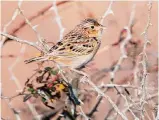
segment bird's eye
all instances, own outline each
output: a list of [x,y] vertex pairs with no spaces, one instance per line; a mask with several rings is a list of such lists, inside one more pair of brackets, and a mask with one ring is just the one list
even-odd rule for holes
[[94,26],[91,26],[92,29],[94,29]]

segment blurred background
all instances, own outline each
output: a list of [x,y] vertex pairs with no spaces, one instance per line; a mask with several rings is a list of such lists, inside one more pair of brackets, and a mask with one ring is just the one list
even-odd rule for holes
[[[120,48],[118,44],[113,46],[113,44],[117,42],[124,27],[128,25],[133,4],[136,4],[135,13],[135,20],[133,28],[133,39],[137,42],[139,39],[141,46],[144,41],[144,37],[140,35],[144,30],[147,24],[148,6],[147,7],[148,2],[119,2],[115,1],[112,5],[112,10],[114,14],[111,14],[105,17],[103,25],[107,27],[102,37],[100,51],[95,57],[88,65],[85,69],[89,75],[95,75],[94,79],[96,79],[96,84],[105,83],[110,83],[110,77],[107,71],[112,65],[116,63],[120,56]],[[28,77],[30,77],[35,69],[37,68],[37,64],[25,64],[24,61],[25,60],[32,57],[36,55],[38,51],[34,48],[26,45],[22,45],[14,41],[6,40],[2,48],[2,61],[1,59],[2,65],[1,71],[2,79],[1,81],[2,85],[2,95],[7,96],[12,96],[16,94],[20,90],[24,87],[24,84]],[[104,14],[108,7],[110,3],[109,1],[64,1],[57,1],[56,4],[59,16],[60,16],[61,20],[62,27],[64,28],[64,35],[74,28],[75,25],[79,24],[80,21],[88,17],[100,19]],[[56,15],[53,9],[51,9],[53,2],[49,1],[37,1],[31,2],[23,1],[21,7],[23,11],[25,16],[29,19],[33,26],[38,25],[36,29],[41,36],[46,39],[47,42],[52,43],[56,43],[60,38],[60,30],[58,24],[56,20]],[[151,22],[153,25],[149,27],[148,33],[148,37],[151,41],[151,45],[148,45],[147,48],[148,59],[150,68],[150,74],[147,79],[146,84],[153,89],[157,89],[157,70],[157,52],[158,48],[157,44],[158,34],[158,6],[157,2],[153,1],[152,3],[151,18]],[[18,15],[15,19],[7,28],[7,33],[29,41],[37,41],[37,37],[33,30],[25,23],[23,16]],[[122,64],[123,69],[122,69],[117,72],[114,80],[116,84],[134,83],[132,75],[133,71],[133,63],[130,55]],[[5,26],[11,19],[13,15],[15,10],[18,6],[18,2],[14,1],[1,1],[1,32]],[[30,120],[35,118],[29,109],[27,105],[23,101],[22,97],[18,97],[11,101],[11,106],[18,110],[22,111],[19,113],[21,120]],[[106,99],[103,99],[103,101],[99,106],[98,110],[95,114],[94,120],[100,120],[104,119],[112,107]],[[17,119],[15,115],[9,106],[7,100],[1,99],[1,114],[2,118],[13,120]],[[36,109],[37,113],[41,115],[51,110],[39,102],[32,100],[31,103]],[[93,95],[87,95],[87,100],[89,104],[85,104],[83,108],[86,113],[90,110],[97,100]],[[114,89],[109,90],[106,95],[110,95],[113,101],[117,100],[118,96]],[[147,111],[150,117],[145,117],[145,120],[152,119],[154,118],[152,113],[154,113],[153,107],[147,106]],[[157,103],[157,96],[153,100],[154,107]],[[149,91],[149,94],[153,94],[157,92],[157,90]],[[132,115],[128,115],[130,120],[134,119]],[[96,77],[97,72],[99,72],[102,71],[102,74],[100,74]],[[105,46],[112,46],[105,50]],[[122,101],[118,108],[122,108]],[[128,47],[129,51],[135,50]],[[120,117],[117,117],[116,120],[121,119]]]

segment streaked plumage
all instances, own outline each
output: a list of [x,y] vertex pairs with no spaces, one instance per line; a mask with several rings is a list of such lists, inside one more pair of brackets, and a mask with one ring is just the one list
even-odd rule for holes
[[87,19],[83,21],[78,25],[71,31],[67,34],[65,35],[63,39],[50,49],[49,53],[43,56],[33,58],[25,61],[27,63],[29,63],[35,61],[40,61],[53,60],[57,63],[62,66],[66,66],[74,68],[79,68],[84,65],[86,64],[93,58],[100,46],[101,42],[99,38],[101,35],[103,30],[103,26],[93,19]]

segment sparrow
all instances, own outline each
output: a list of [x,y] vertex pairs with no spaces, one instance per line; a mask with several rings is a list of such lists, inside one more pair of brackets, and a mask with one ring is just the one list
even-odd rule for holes
[[64,36],[62,40],[58,42],[50,49],[48,53],[37,57],[32,58],[28,60],[25,60],[25,63],[30,63],[35,61],[39,62],[46,61],[53,61],[57,63],[57,64],[61,66],[70,67],[75,69],[80,68],[84,66],[93,59],[93,58],[97,52],[101,44],[101,36],[105,27],[96,20],[91,18],[87,18],[79,23],[79,24],[75,26],[75,28]]

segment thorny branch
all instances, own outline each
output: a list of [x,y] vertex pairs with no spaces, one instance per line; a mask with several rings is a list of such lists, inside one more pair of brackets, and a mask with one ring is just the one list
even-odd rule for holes
[[[15,83],[18,89],[21,90],[22,88],[19,82],[19,81],[14,74],[13,69],[18,63],[19,62],[21,58],[20,57],[16,57],[18,58],[13,63],[8,69],[11,76],[11,81],[12,79]],[[26,103],[28,106],[34,117],[35,116],[38,114],[33,105],[29,103],[31,102],[27,101]],[[6,32],[6,29],[8,26],[9,25],[10,25],[12,21],[14,21],[17,16],[19,12],[19,11],[17,8],[15,12],[13,15],[11,22],[8,23],[4,30],[5,30],[4,32]],[[22,55],[25,51],[25,46],[22,46],[21,51],[20,49],[20,53],[22,53]],[[21,42],[25,43],[29,44],[28,43],[25,39],[24,41],[17,38],[17,41],[21,41]],[[18,120],[21,120],[18,113],[16,114],[15,115]],[[19,1],[18,4],[19,8],[21,6],[22,2],[23,1]],[[4,40],[5,42],[4,38],[1,42],[1,48],[3,44]],[[34,46],[33,42],[32,44],[31,42],[31,46]],[[10,36],[14,38],[12,39],[16,39],[12,36]],[[7,103],[10,104],[10,103],[11,102]],[[36,48],[38,48],[37,46]],[[39,120],[38,118],[37,120]]]
[[149,1],[148,6],[148,19],[147,24],[143,33],[142,33],[144,36],[144,43],[143,50],[141,54],[142,55],[142,59],[141,63],[143,67],[143,74],[141,82],[142,91],[142,95],[140,96],[142,96],[140,100],[141,108],[142,112],[141,110],[141,119],[144,119],[144,114],[145,108],[144,110],[145,103],[147,103],[145,100],[147,93],[146,86],[147,76],[148,78],[147,74],[148,76],[147,69],[147,59],[146,48],[148,43],[150,43],[150,42],[147,37],[148,37],[148,30],[151,25],[152,25],[151,22],[151,13],[152,5],[152,1]]
[[[128,120],[127,112],[131,113],[135,120],[139,120],[140,118],[144,119],[145,115],[149,119],[151,119],[145,108],[146,101],[152,101],[152,99],[156,98],[158,94],[154,94],[150,96],[147,95],[147,91],[153,91],[157,90],[146,86],[147,76],[148,75],[147,71],[147,60],[146,47],[149,42],[150,42],[147,37],[148,35],[148,28],[152,25],[150,21],[151,21],[151,14],[152,2],[149,2],[148,17],[148,22],[143,33],[145,41],[144,40],[144,45],[142,53],[142,59],[141,64],[143,65],[142,69],[143,69],[142,75],[141,86],[139,86],[132,84],[112,84],[114,83],[108,84],[104,84],[102,81],[102,84],[98,85],[93,81],[91,81],[89,75],[86,74],[81,71],[73,70],[73,71],[85,76],[80,80],[87,83],[92,87],[88,89],[84,89],[88,92],[92,90],[93,92],[97,92],[97,97],[98,99],[94,106],[92,110],[87,114],[84,112],[83,107],[87,103],[83,103],[77,98],[76,100],[81,103],[83,104],[83,106],[79,105],[79,106],[75,105],[75,109],[74,109],[70,107],[71,111],[66,111],[71,115],[76,118],[80,115],[85,119],[88,120],[94,116],[94,114],[104,98],[106,98],[111,105],[112,107],[107,114],[106,113],[105,119],[110,119],[107,117],[113,116],[111,112],[114,112],[114,119],[117,119],[118,115],[124,120]],[[4,31],[0,33],[1,35],[5,37],[16,41],[22,44],[25,44],[33,47],[42,52],[47,53],[48,49],[49,49],[45,41],[36,30],[34,26],[32,26],[31,21],[30,19],[26,18],[21,7],[22,1],[18,1],[18,9],[16,9],[11,21],[7,24],[5,25],[4,30]],[[40,43],[40,44],[36,42],[30,42],[27,40],[19,39],[19,38],[6,33],[7,32],[6,30],[8,26],[9,26],[19,13],[24,17],[25,21],[25,23],[31,27],[36,34]],[[131,26],[134,22],[135,6],[134,4],[131,14],[128,26],[127,25],[124,29],[127,31],[127,35],[125,39],[121,42],[120,47],[121,55],[119,59],[113,68],[114,69],[109,69],[108,73],[110,73],[111,79],[112,82],[115,78],[116,72],[121,69],[119,69],[125,58],[127,58],[127,53],[125,49],[125,47],[129,42],[132,39]],[[125,88],[134,90],[141,91],[141,97],[138,99],[131,95],[129,96],[125,95],[124,92],[120,92],[120,95],[115,103],[107,93],[108,88],[116,88],[125,89]],[[52,7],[54,11],[56,16],[56,20],[60,30],[60,40],[62,39],[64,30],[57,8],[57,4],[55,0],[52,5],[47,8],[46,11],[45,10],[42,12],[46,12],[48,10]],[[40,116],[32,105],[27,101],[27,103],[29,107],[36,119],[46,118],[50,118],[56,114],[58,114],[56,110],[48,114],[41,115]],[[14,63],[9,67],[9,72],[10,70],[11,77],[15,82],[15,83],[20,90],[22,89],[20,84],[18,80],[12,71],[15,66],[18,62],[19,62],[20,58],[19,56]],[[65,70],[57,65],[58,71],[59,69],[58,76],[60,73],[60,77],[64,80],[59,80],[64,82],[70,84],[70,80],[68,80],[64,74]],[[102,17],[101,22],[102,23],[107,15],[109,14],[113,14],[112,7],[113,1],[111,1],[109,5],[107,10]],[[134,69],[134,79],[139,79],[138,73],[140,72],[139,66],[138,65],[140,64],[136,64],[136,69]],[[16,97],[17,96],[9,97],[1,96],[1,98],[6,100],[6,99],[10,100]],[[122,106],[122,110],[120,110],[119,105],[121,101],[122,100],[126,101],[125,102],[124,106]],[[25,46],[22,46],[21,51],[22,55],[25,51]],[[136,113],[137,110],[141,111],[141,116],[139,116]],[[75,114],[76,110],[76,106],[79,110],[77,116]],[[70,94],[74,96],[68,96],[76,98],[77,96],[73,94]],[[100,52],[103,52],[108,46],[107,46]],[[49,79],[50,75],[48,73],[48,77],[45,79]],[[17,113],[14,116],[19,117]],[[72,90],[73,91],[75,89],[69,89],[70,91]],[[63,107],[59,109],[59,110],[63,109]],[[37,15],[37,16],[42,14],[41,13]],[[12,107],[8,106],[13,110]],[[44,76],[43,74],[43,78],[45,78]],[[140,110],[139,106],[141,106]],[[61,116],[65,116],[64,114]],[[74,91],[77,92],[77,90]],[[133,108],[136,107],[136,109]],[[17,95],[18,96],[21,94]],[[19,119],[21,118],[16,118]]]
[[57,18],[55,18],[60,30],[60,37],[58,41],[61,41],[63,37],[63,34],[65,29],[62,25],[61,19],[59,15],[57,6],[56,5],[56,1],[53,1],[53,5],[52,9],[54,10],[56,17]]
[[112,7],[113,1],[111,1],[108,7],[108,8],[102,17],[100,23],[103,24],[105,17],[106,17],[110,14],[114,14],[112,10]]
[[12,36],[12,35],[7,34],[3,32],[0,33],[3,37],[4,36],[11,39],[12,40],[19,42],[19,43],[28,45],[33,47],[42,52],[43,52],[43,51],[40,46],[39,47],[36,43],[32,42],[27,41],[29,40],[24,40],[17,37]]
[[[53,4],[49,4],[49,5],[40,10],[35,14],[34,14],[27,19],[30,21],[32,21],[39,17],[44,15],[46,13],[52,8]],[[27,25],[28,24],[24,21],[26,20],[22,21],[18,24],[20,25],[18,25],[10,31],[8,31],[8,34],[15,36],[16,36],[16,33],[21,29]],[[56,3],[56,6],[60,6],[68,2],[71,2],[69,1],[60,1]],[[19,10],[16,9],[14,14],[13,16],[15,17],[12,17],[12,22],[14,18],[15,19],[18,14],[18,12],[15,12]],[[12,23],[11,20],[9,23],[5,25],[6,27],[10,25]],[[8,38],[4,38],[4,41],[7,41]],[[4,30],[3,30],[4,33],[6,31]],[[5,29],[5,27],[3,28]]]
[[[40,47],[41,45],[44,46],[40,48],[44,49],[43,48],[45,49],[43,50],[45,53],[49,51],[50,48],[49,47],[46,43],[44,39],[45,38],[41,38],[43,37],[38,33],[36,29],[37,25],[36,26],[32,26],[31,22],[26,18],[22,10],[21,9],[21,8],[18,4],[18,9],[20,13],[24,18],[26,23],[30,26],[35,33],[37,35],[38,39],[39,42],[37,43]],[[40,44],[39,45],[39,43],[40,43]]]
[[87,115],[87,116],[92,117],[95,112],[98,112],[97,108],[98,108],[100,104],[103,99],[102,95],[97,101],[95,105],[92,109]]
[[[114,108],[112,106],[107,113],[104,119],[105,120],[107,120],[110,115],[111,117],[111,115],[114,110]],[[117,107],[119,105],[121,98],[122,97],[118,97],[115,103],[116,103]]]
[[130,28],[133,23],[135,8],[134,6],[136,5],[134,5],[132,10],[129,22],[128,26],[127,26],[124,28],[127,32],[127,36],[122,42],[120,45],[121,56],[120,57],[118,61],[111,72],[110,73],[111,81],[113,82],[114,81],[115,73],[117,72],[121,65],[124,59],[127,57],[125,49],[126,44],[127,44],[132,37],[131,33]]
[[[15,117],[17,120],[21,120],[21,118],[19,114],[21,112],[16,110],[14,107],[12,107],[10,99],[7,98],[7,99],[5,99],[5,101],[10,109],[13,113],[15,115]],[[1,95],[3,95],[2,92]],[[2,116],[1,119],[3,119]],[[1,98],[3,99],[2,97]],[[8,100],[7,99],[8,99]],[[5,119],[4,119],[5,120]]]

